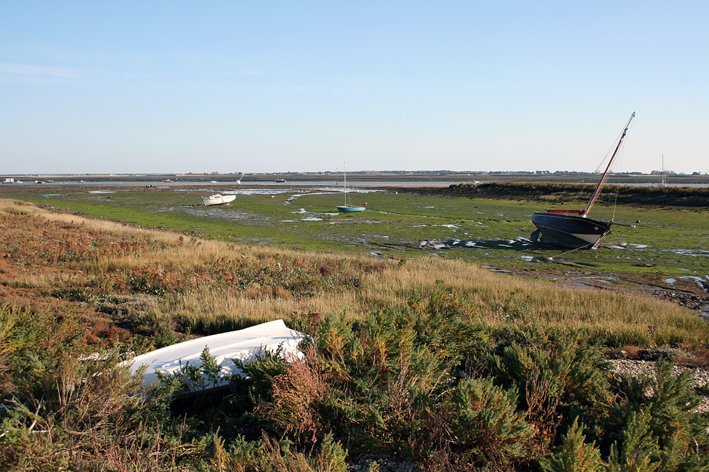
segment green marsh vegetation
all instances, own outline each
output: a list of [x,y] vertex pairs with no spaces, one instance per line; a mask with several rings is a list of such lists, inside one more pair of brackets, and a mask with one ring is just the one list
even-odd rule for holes
[[[453,195],[473,195],[489,197],[537,198],[549,201],[568,201],[576,198],[588,201],[595,187],[597,176],[592,176],[588,184],[565,183],[548,181],[527,183],[513,182],[493,182],[476,185],[468,184],[453,184],[440,193],[447,193]],[[659,186],[646,184],[641,186],[625,185],[606,185],[603,192],[607,200],[611,200],[620,204],[666,205],[688,207],[709,207],[709,188],[694,186]]]
[[[709,214],[704,206],[641,205],[636,203],[615,204],[615,194],[604,194],[604,200],[594,207],[592,217],[636,225],[634,229],[616,225],[599,250],[570,252],[556,249],[505,243],[529,236],[534,229],[530,219],[533,212],[553,208],[582,207],[585,203],[589,187],[565,184],[487,184],[497,192],[506,191],[510,199],[471,195],[468,187],[436,189],[444,195],[384,192],[350,193],[354,202],[370,209],[358,215],[340,215],[335,209],[343,194],[308,186],[297,189],[254,187],[238,195],[234,203],[225,207],[202,207],[201,197],[211,192],[197,187],[169,187],[147,190],[140,186],[95,187],[94,191],[109,191],[114,193],[90,193],[93,187],[70,185],[0,187],[6,195],[98,218],[105,218],[145,227],[162,228],[229,242],[351,253],[375,252],[386,256],[406,258],[434,255],[449,259],[460,259],[493,267],[532,270],[574,270],[657,275],[658,280],[672,276],[706,276],[709,241]],[[421,242],[458,241],[494,242],[473,247],[463,245],[422,246]],[[633,189],[637,192],[682,193],[682,188]],[[558,264],[547,265],[529,264],[529,258],[553,257]],[[690,197],[695,198],[705,189],[695,189]]]
[[[669,362],[659,363],[655,377],[624,377],[611,373],[603,351],[629,345],[647,349],[679,342],[700,353],[709,328],[690,310],[640,294],[578,289],[498,274],[454,257],[409,257],[420,239],[432,239],[433,230],[467,231],[444,226],[475,210],[484,211],[487,200],[467,200],[463,208],[453,199],[427,198],[402,203],[396,194],[362,194],[371,210],[355,217],[329,216],[329,196],[307,195],[286,206],[287,196],[255,196],[238,207],[253,216],[249,224],[210,214],[236,208],[207,209],[206,217],[178,209],[205,211],[190,192],[152,199],[128,194],[100,194],[99,203],[45,199],[54,206],[145,226],[160,226],[180,232],[159,231],[43,210],[27,203],[2,200],[0,347],[0,382],[5,407],[0,428],[0,462],[6,470],[345,470],[345,463],[368,453],[407,456],[428,470],[630,470],[706,470],[709,446],[706,415],[691,413],[700,399],[688,375],[672,377]],[[304,361],[287,364],[268,356],[245,367],[251,380],[234,380],[229,390],[195,398],[164,395],[174,386],[138,396],[139,383],[116,365],[125,351],[140,353],[193,336],[223,332],[278,318],[313,337]],[[497,219],[485,214],[486,234],[522,225],[528,203],[499,201]],[[367,257],[344,227],[368,237],[383,236],[378,250],[393,257]],[[271,230],[238,233],[258,217]],[[299,221],[299,208],[322,215],[322,221]],[[412,240],[389,249],[385,241],[406,241],[408,231],[419,232]],[[400,232],[384,233],[374,229],[382,223]],[[321,223],[303,237],[296,231]],[[327,217],[337,220],[327,234]],[[101,356],[80,361],[96,351]]]

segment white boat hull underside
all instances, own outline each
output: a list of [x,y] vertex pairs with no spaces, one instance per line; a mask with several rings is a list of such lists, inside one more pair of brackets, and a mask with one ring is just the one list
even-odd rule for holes
[[[209,349],[210,356],[219,364],[221,373],[225,377],[231,375],[242,375],[243,373],[231,359],[237,359],[244,362],[256,359],[264,350],[274,354],[279,353],[286,361],[302,358],[303,354],[298,348],[299,343],[303,340],[304,334],[288,328],[282,320],[276,320],[240,330],[194,339],[159,349],[136,357],[122,364],[131,367],[131,373],[135,374],[139,372],[141,367],[146,368],[142,376],[143,383],[147,386],[158,381],[158,372],[167,376],[179,374],[184,366],[188,364],[198,367],[202,364],[200,357],[205,347]],[[203,390],[198,385],[193,390]],[[220,385],[211,385],[207,388],[217,387]]]

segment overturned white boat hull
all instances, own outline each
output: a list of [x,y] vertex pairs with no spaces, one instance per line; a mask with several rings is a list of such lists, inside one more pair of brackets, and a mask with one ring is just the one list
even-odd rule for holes
[[201,366],[200,356],[206,346],[210,354],[221,368],[221,374],[226,376],[243,374],[241,370],[235,365],[232,359],[243,361],[253,360],[257,355],[265,350],[274,353],[281,347],[281,354],[286,360],[300,358],[304,355],[298,349],[298,345],[304,337],[303,333],[287,328],[283,320],[276,320],[243,329],[195,339],[156,350],[136,357],[124,363],[131,366],[131,373],[135,374],[142,366],[147,366],[142,382],[147,386],[158,381],[158,372],[168,375],[179,374],[182,366],[189,364],[197,367]]

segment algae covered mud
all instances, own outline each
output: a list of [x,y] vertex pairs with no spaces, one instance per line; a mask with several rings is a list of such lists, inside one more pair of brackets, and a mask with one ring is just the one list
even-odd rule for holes
[[[564,198],[557,198],[553,192],[516,193],[491,197],[491,192],[467,193],[455,188],[354,187],[347,189],[353,204],[366,206],[367,211],[356,214],[340,214],[335,209],[342,199],[342,186],[266,186],[174,185],[92,185],[74,186],[45,184],[41,186],[0,186],[0,197],[18,199],[92,217],[105,218],[133,225],[159,228],[231,242],[288,247],[333,252],[356,252],[405,260],[413,257],[432,256],[470,261],[497,271],[607,289],[641,289],[703,311],[709,303],[709,213],[706,206],[669,206],[633,204],[618,205],[602,204],[595,209],[597,218],[635,225],[634,229],[617,225],[597,249],[570,251],[534,243],[528,239],[532,231],[531,215],[552,205],[564,208],[576,196],[567,188],[562,189]],[[201,199],[216,192],[237,195],[230,206],[204,207]]]

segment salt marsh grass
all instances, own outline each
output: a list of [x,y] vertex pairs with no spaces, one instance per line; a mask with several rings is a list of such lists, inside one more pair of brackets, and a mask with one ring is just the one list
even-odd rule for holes
[[[687,309],[640,294],[574,288],[568,285],[528,279],[492,272],[475,264],[433,257],[402,259],[304,251],[264,246],[248,246],[203,239],[170,232],[130,227],[116,223],[48,212],[27,204],[0,200],[0,211],[7,214],[25,214],[56,223],[64,241],[81,240],[80,236],[70,236],[68,230],[97,232],[90,241],[92,252],[80,249],[88,244],[75,243],[77,249],[64,257],[75,262],[76,272],[55,272],[24,273],[5,283],[19,286],[70,287],[72,296],[90,293],[87,298],[100,299],[111,294],[149,294],[157,297],[157,318],[170,320],[174,328],[197,334],[207,334],[240,328],[265,321],[303,315],[336,313],[362,320],[368,312],[390,308],[405,309],[416,298],[426,298],[440,285],[451,291],[455,306],[465,320],[495,330],[531,324],[574,331],[583,330],[591,337],[612,345],[636,344],[643,345],[664,344],[676,341],[696,343],[707,339],[709,332],[704,322]],[[61,250],[69,253],[68,244],[58,244]]]
[[[413,458],[425,470],[552,470],[541,465],[571,463],[591,449],[596,470],[629,470],[633,460],[613,454],[636,444],[651,444],[667,470],[693,470],[706,466],[707,417],[693,412],[700,402],[688,372],[674,379],[670,363],[658,362],[655,377],[614,376],[604,355],[603,347],[639,348],[675,342],[696,344],[709,338],[706,325],[690,310],[649,297],[607,290],[594,290],[497,273],[468,262],[432,257],[409,258],[375,257],[235,244],[69,216],[0,200],[0,386],[7,406],[0,413],[0,470],[347,470],[346,461],[373,454]],[[300,361],[287,362],[269,354],[241,365],[248,379],[234,378],[228,390],[205,392],[204,396],[176,397],[178,385],[169,379],[157,390],[143,390],[140,375],[131,377],[119,363],[128,350],[139,354],[191,337],[237,329],[279,318],[312,336]],[[582,450],[570,443],[583,429]],[[215,363],[205,348],[204,361]]]

